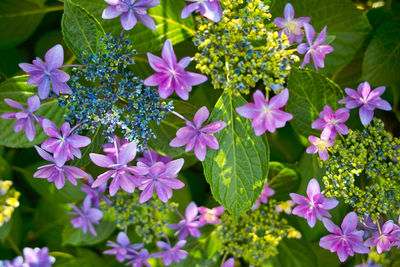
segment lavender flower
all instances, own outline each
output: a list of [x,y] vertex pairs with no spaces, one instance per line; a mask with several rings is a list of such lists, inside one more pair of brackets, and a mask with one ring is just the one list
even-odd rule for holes
[[331,132],[326,131],[322,133],[320,138],[313,136],[309,136],[308,139],[312,144],[311,146],[307,147],[306,152],[310,154],[314,154],[318,152],[320,158],[324,161],[326,161],[329,155],[327,149],[328,148],[333,146],[334,145],[334,141],[329,139],[330,133]]
[[306,23],[304,26],[307,43],[302,43],[297,47],[297,51],[301,54],[306,54],[300,68],[302,68],[310,62],[310,56],[312,57],[316,71],[319,68],[317,67],[324,68],[324,61],[325,55],[330,53],[335,49],[329,45],[322,45],[325,41],[326,37],[326,31],[327,27],[325,26],[321,32],[316,38],[314,44],[313,42],[315,34],[315,30],[311,25]]
[[194,237],[198,238],[202,235],[198,228],[202,227],[202,225],[198,220],[199,218],[198,213],[198,209],[197,205],[193,202],[191,202],[187,207],[185,211],[185,218],[181,218],[183,219],[177,224],[168,225],[167,228],[175,230],[179,230],[175,233],[175,235],[179,235],[179,239],[181,240],[186,238],[189,234]]
[[170,96],[175,91],[179,97],[184,100],[188,100],[190,91],[192,90],[192,86],[198,85],[205,82],[207,79],[206,75],[185,71],[185,69],[191,62],[191,57],[184,57],[178,62],[174,52],[171,40],[169,39],[165,41],[162,52],[162,58],[156,56],[150,53],[147,54],[150,65],[157,73],[148,77],[143,83],[147,86],[159,86],[158,90],[160,97],[164,99]]
[[230,258],[226,260],[221,266],[222,267],[234,267],[234,258]]
[[159,154],[155,151],[148,149],[143,152],[143,157],[137,159],[137,162],[139,162],[143,163],[143,166],[151,167],[154,163],[161,162],[165,164],[166,164],[172,160],[172,158],[167,156],[163,156]]
[[207,120],[209,116],[209,112],[206,106],[202,106],[196,113],[192,122],[186,120],[186,126],[181,128],[177,131],[176,136],[170,143],[170,147],[178,147],[182,146],[187,145],[185,151],[188,152],[194,148],[194,152],[196,156],[200,161],[204,161],[206,154],[207,146],[213,149],[218,149],[219,147],[218,141],[215,137],[210,135],[218,132],[227,126],[224,121],[219,121],[213,122],[203,127],[202,128],[202,124]]
[[280,36],[283,32],[288,38],[290,44],[293,44],[294,42],[298,43],[302,41],[303,39],[303,33],[302,29],[304,25],[310,22],[310,18],[306,17],[294,18],[295,12],[294,8],[293,7],[290,3],[287,3],[284,9],[284,18],[279,17],[274,19],[274,22],[276,26],[282,29],[279,33]]
[[132,193],[134,192],[135,186],[139,185],[136,180],[134,176],[130,175],[129,173],[140,175],[144,175],[148,173],[148,168],[139,167],[133,166],[128,167],[127,164],[135,158],[136,154],[136,142],[131,142],[118,153],[117,153],[115,161],[112,157],[94,153],[90,153],[89,155],[93,163],[98,166],[112,169],[98,176],[94,183],[92,185],[93,188],[98,187],[106,183],[110,178],[114,178],[113,179],[110,185],[109,190],[111,196],[115,195],[119,188],[120,187],[127,192]]
[[349,257],[347,256],[353,256],[354,252],[362,254],[366,254],[369,253],[369,249],[363,244],[363,231],[357,231],[356,229],[358,221],[357,214],[354,212],[349,212],[345,217],[342,223],[340,228],[336,225],[330,220],[325,218],[322,220],[325,227],[331,234],[321,238],[319,244],[323,248],[330,250],[332,252],[337,252],[340,261],[343,262]]
[[184,159],[177,159],[166,164],[159,162],[155,163],[149,168],[143,162],[138,162],[137,166],[140,167],[149,173],[142,173],[141,184],[139,188],[141,190],[143,190],[140,196],[139,201],[141,203],[148,201],[153,195],[154,189],[156,189],[157,194],[160,200],[165,203],[172,197],[172,189],[180,189],[184,187],[184,183],[176,179],[178,173],[182,167],[184,163]]
[[378,87],[371,91],[371,88],[368,82],[364,82],[359,85],[356,91],[350,88],[345,88],[345,92],[346,92],[348,96],[338,102],[341,104],[346,104],[346,109],[352,109],[361,106],[359,110],[359,114],[362,124],[365,126],[369,124],[373,118],[375,109],[381,109],[386,111],[390,111],[392,109],[389,103],[385,100],[381,99],[381,95],[385,92],[386,87]]
[[9,260],[1,261],[0,262],[0,267],[28,267],[24,262],[24,261],[23,257],[19,256],[10,261]]
[[91,199],[87,197],[86,197],[83,202],[81,209],[80,209],[74,205],[70,204],[69,204],[73,209],[75,211],[69,212],[69,214],[79,216],[71,220],[71,223],[74,228],[82,228],[82,233],[86,234],[88,228],[91,233],[95,236],[97,236],[97,234],[92,224],[99,224],[101,219],[103,215],[102,211],[98,209],[92,207]]
[[39,97],[35,95],[28,98],[27,103],[28,108],[27,109],[23,106],[17,102],[10,99],[4,99],[4,102],[11,107],[21,110],[23,112],[7,112],[0,115],[1,118],[6,119],[15,119],[17,120],[14,125],[14,132],[18,132],[25,128],[26,137],[29,141],[33,141],[36,134],[36,130],[34,124],[34,120],[40,125],[44,117],[37,115],[35,115],[32,113],[40,109],[40,101]]
[[116,154],[122,152],[120,151],[130,143],[125,139],[123,137],[122,141],[118,136],[114,135],[113,138],[114,142],[104,144],[103,147],[104,154],[105,152],[109,158],[110,157],[114,159],[116,159]]
[[49,251],[47,247],[43,247],[42,249],[38,248],[34,248],[34,249],[27,247],[23,249],[23,253],[25,261],[29,267],[51,267],[55,261],[54,257],[48,255]]
[[200,213],[200,215],[199,222],[204,225],[207,224],[219,224],[221,223],[219,219],[218,220],[218,216],[221,216],[224,212],[225,210],[223,206],[220,206],[210,209],[207,208],[202,206],[203,207],[199,207],[198,210]]
[[143,243],[135,244],[131,244],[129,239],[126,233],[124,232],[120,232],[117,237],[117,243],[110,241],[107,242],[107,246],[112,247],[112,249],[107,250],[102,253],[110,255],[116,255],[117,261],[122,262],[133,257],[131,256],[137,254],[136,250],[143,248]]
[[108,198],[104,196],[104,192],[105,192],[107,188],[107,184],[104,184],[98,187],[94,188],[92,186],[94,180],[91,175],[88,175],[87,180],[88,185],[83,183],[81,186],[81,191],[82,191],[91,199],[92,205],[96,208],[100,208],[100,204],[101,200],[105,201],[108,205],[111,205],[112,203]]
[[179,262],[187,257],[188,253],[188,252],[185,251],[180,249],[181,248],[186,244],[186,240],[179,240],[174,247],[171,247],[171,245],[162,241],[157,241],[157,246],[165,251],[153,254],[153,257],[158,258],[162,258],[162,260],[165,266],[169,266],[173,262],[179,263]]
[[292,214],[297,215],[306,219],[310,227],[314,227],[317,219],[322,220],[323,216],[330,217],[332,216],[325,210],[329,210],[335,208],[339,203],[336,199],[325,198],[323,194],[321,193],[319,185],[316,179],[311,179],[307,187],[307,194],[308,198],[295,193],[289,194],[292,199],[298,206],[294,208]]
[[59,96],[59,93],[68,94],[72,94],[72,90],[66,83],[70,78],[69,74],[63,71],[59,70],[63,65],[64,56],[63,47],[58,44],[47,51],[45,55],[45,63],[38,57],[34,60],[33,59],[33,64],[25,63],[20,63],[19,66],[22,69],[29,75],[31,75],[27,82],[30,85],[38,85],[38,93],[41,100],[47,98],[50,92],[50,80],[53,91]]
[[137,253],[135,253],[132,260],[127,263],[126,265],[130,265],[134,267],[141,267],[144,265],[150,267],[152,266],[148,263],[148,259],[150,259],[151,258],[149,253],[147,249],[142,249]]
[[268,179],[265,184],[262,192],[259,198],[253,206],[252,208],[253,210],[257,209],[261,202],[262,203],[267,204],[268,200],[268,196],[269,197],[273,195],[274,195],[275,191],[272,189],[268,187]]
[[326,105],[324,108],[323,112],[320,113],[319,118],[312,123],[312,128],[315,129],[323,130],[323,133],[328,132],[325,134],[329,135],[329,138],[334,139],[337,137],[338,132],[344,135],[348,134],[349,130],[347,126],[343,123],[349,119],[350,114],[349,110],[345,108],[341,108],[334,112],[330,106]]
[[291,120],[293,117],[293,115],[279,109],[285,106],[288,100],[289,96],[289,90],[285,88],[284,90],[270,99],[269,101],[265,99],[264,95],[259,89],[253,94],[253,98],[255,103],[249,103],[241,107],[236,108],[237,113],[244,117],[252,120],[252,126],[254,129],[257,136],[264,134],[267,130],[272,133],[278,128],[284,127],[287,121]]
[[193,3],[188,5],[183,9],[181,14],[181,18],[184,19],[190,16],[191,13],[196,12],[200,12],[203,16],[216,23],[220,21],[222,17],[223,13],[219,0],[185,0],[189,2],[195,2]]
[[368,247],[376,247],[378,253],[381,254],[384,250],[389,251],[394,244],[394,242],[400,241],[399,240],[399,239],[391,235],[391,233],[394,227],[394,224],[392,220],[386,221],[382,228],[381,232],[374,233],[376,234],[365,241],[364,245]]
[[47,161],[53,162],[55,164],[51,164],[39,167],[37,171],[32,175],[36,178],[45,178],[49,182],[54,182],[57,189],[61,189],[65,183],[65,177],[74,185],[78,185],[76,179],[87,177],[90,175],[78,168],[74,166],[66,166],[58,165],[53,157],[48,153],[36,145],[35,148],[40,156]]
[[130,30],[136,25],[138,20],[151,30],[156,30],[156,26],[154,21],[152,17],[147,14],[147,9],[154,7],[160,4],[160,0],[138,0],[140,1],[132,0],[106,0],[104,1],[111,5],[103,10],[102,17],[104,19],[112,19],[121,16],[120,20],[124,30]]

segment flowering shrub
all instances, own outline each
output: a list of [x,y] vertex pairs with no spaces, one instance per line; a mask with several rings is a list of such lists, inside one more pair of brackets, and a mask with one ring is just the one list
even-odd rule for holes
[[0,82],[0,257],[0,267],[101,266],[277,266],[396,266],[400,264],[400,140],[399,136],[400,8],[398,2],[389,0],[284,0],[65,0],[61,2],[54,0],[2,0],[0,4]]

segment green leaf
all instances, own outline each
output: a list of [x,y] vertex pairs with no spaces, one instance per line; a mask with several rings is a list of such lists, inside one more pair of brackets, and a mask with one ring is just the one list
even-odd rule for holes
[[[132,30],[126,31],[124,35],[128,37],[133,43],[135,49],[140,53],[152,52],[159,51],[166,39],[171,39],[172,43],[175,44],[183,41],[193,36],[195,32],[194,21],[192,17],[183,20],[180,16],[182,9],[186,6],[186,2],[182,1],[174,1],[172,5],[169,0],[161,0],[161,4],[153,8],[148,9],[148,14],[154,18],[157,27],[155,31],[150,30],[138,21],[137,25]],[[111,33],[115,38],[121,35],[122,27],[119,18],[105,20],[101,18],[102,13],[105,8],[109,6],[106,2],[97,0],[72,0],[77,4],[83,7],[98,19],[107,33]]]
[[317,258],[310,245],[307,241],[303,240],[289,239],[284,239],[279,245],[279,254],[273,259],[274,263],[274,267],[284,267],[288,266],[295,267],[313,267],[313,266],[317,267]]
[[102,126],[98,127],[95,133],[87,135],[91,140],[91,142],[88,146],[81,149],[82,157],[79,159],[77,158],[69,163],[69,164],[80,168],[86,166],[91,163],[91,160],[89,156],[90,153],[98,153],[102,151],[102,146],[105,142],[105,135],[104,137],[102,130]]
[[102,44],[99,38],[104,35],[104,31],[97,19],[79,5],[75,3],[70,0],[64,0],[64,12],[62,20],[62,32],[66,43],[71,50],[75,55],[80,55],[84,51],[94,54],[102,49]]
[[223,205],[236,218],[247,210],[251,208],[260,195],[265,183],[268,171],[269,155],[269,149],[267,141],[264,137],[255,135],[254,130],[251,126],[251,121],[240,116],[236,113],[235,108],[245,105],[247,102],[240,96],[229,95],[228,93],[224,93],[218,101],[210,117],[209,121],[217,121],[221,120],[227,122],[227,127],[214,135],[218,140],[220,149],[216,150],[208,149],[206,158],[203,164],[206,178],[211,187],[212,193],[215,199]]
[[312,135],[319,136],[321,131],[311,129],[312,122],[318,118],[325,105],[331,106],[335,111],[339,106],[338,101],[344,96],[340,88],[333,82],[320,74],[310,70],[301,71],[294,68],[288,78],[288,87],[290,91],[290,96],[286,108],[289,113],[293,114],[294,118],[290,121],[295,130],[301,135],[306,136]]
[[319,71],[330,74],[334,73],[351,61],[355,54],[361,47],[368,34],[370,27],[368,21],[362,11],[357,8],[350,0],[305,0],[287,1],[275,1],[271,9],[272,17],[283,17],[283,10],[287,2],[291,2],[295,10],[296,17],[311,17],[310,22],[318,33],[322,30],[324,26],[327,26],[327,35],[336,35],[336,39],[332,43],[334,51],[326,56],[325,63],[325,68]]
[[288,194],[296,191],[300,183],[299,177],[295,170],[287,167],[283,164],[279,162],[269,162],[268,185],[269,187],[275,190],[274,198],[281,200],[287,200],[289,196]]
[[[24,130],[17,133],[14,132],[13,127],[15,120],[0,119],[0,127],[2,130],[0,133],[0,145],[17,148],[23,148],[32,147],[43,142],[44,140],[48,138],[44,133],[40,126],[36,125],[36,138],[31,142],[26,138]],[[26,106],[26,102],[29,97],[37,94],[37,87],[26,84],[28,76],[19,76],[8,80],[0,84],[0,99],[9,98],[18,102],[25,106]],[[35,114],[45,117],[52,121],[57,125],[60,125],[64,118],[64,109],[58,106],[57,100],[54,99],[42,104],[39,110]],[[0,104],[0,114],[11,111],[19,111],[9,106],[5,102],[1,101]]]
[[374,86],[378,86],[395,84],[399,81],[400,65],[400,21],[393,19],[383,23],[377,30],[374,35],[366,51],[362,68],[363,72],[362,79],[369,82]]

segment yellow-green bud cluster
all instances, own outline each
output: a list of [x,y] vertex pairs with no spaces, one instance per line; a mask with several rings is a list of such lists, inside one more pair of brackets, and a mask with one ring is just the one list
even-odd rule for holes
[[176,203],[172,202],[163,203],[157,198],[153,198],[144,203],[139,203],[139,193],[128,193],[124,191],[119,191],[116,195],[111,198],[113,204],[109,205],[103,202],[101,205],[103,212],[110,213],[114,216],[119,229],[124,230],[130,227],[134,230],[144,243],[152,243],[154,239],[159,239],[165,236],[166,228],[164,227],[170,224],[170,216],[175,213],[178,206]]
[[345,202],[355,208],[360,216],[371,216],[373,220],[378,219],[380,215],[385,214],[400,215],[400,165],[397,161],[399,154],[400,139],[391,137],[393,136],[385,130],[383,122],[378,119],[374,119],[373,123],[369,125],[362,131],[354,130],[350,130],[348,135],[344,138],[335,140],[336,144],[331,149],[330,157],[324,163],[326,167],[326,176],[323,177],[327,197],[343,198]]
[[11,188],[12,184],[12,181],[6,180],[0,180],[0,227],[5,223],[9,221],[15,209],[19,206],[19,202],[18,199],[20,195],[20,193],[13,188]]
[[275,208],[277,203],[275,200],[268,200],[268,204],[260,205],[258,209],[249,211],[240,217],[238,221],[234,221],[232,216],[226,212],[221,218],[221,223],[218,228],[218,233],[223,243],[223,251],[232,255],[236,258],[242,258],[247,261],[250,265],[260,266],[264,266],[268,259],[278,254],[277,248],[280,242],[284,237],[295,238],[299,238],[299,232],[292,228],[285,219],[281,218],[279,213],[275,212]]
[[271,20],[271,15],[269,11],[269,7],[260,0],[225,0],[221,2],[225,5],[222,20],[218,24],[202,17],[196,17],[198,24],[198,30],[194,37],[194,43],[200,52],[195,55],[197,63],[196,68],[205,74],[211,76],[213,85],[216,89],[220,88],[236,94],[248,94],[250,89],[255,87],[259,81],[265,85],[267,90],[271,89],[278,90],[284,86],[285,79],[290,72],[292,63],[299,61],[299,57],[293,54],[297,49],[289,49],[289,43],[285,35],[279,36],[275,26]]

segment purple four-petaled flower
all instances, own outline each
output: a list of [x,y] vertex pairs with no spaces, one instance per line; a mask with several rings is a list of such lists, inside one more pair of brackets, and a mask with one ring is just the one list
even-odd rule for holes
[[184,19],[190,16],[190,14],[194,12],[198,12],[202,14],[203,16],[216,23],[220,21],[222,17],[223,13],[219,0],[185,0],[189,2],[195,2],[193,3],[188,5],[182,10],[181,17]]
[[111,205],[112,203],[104,194],[107,188],[107,184],[104,184],[98,187],[94,188],[92,186],[94,180],[91,175],[88,175],[86,183],[88,184],[82,183],[81,187],[81,191],[82,191],[91,199],[92,203],[92,205],[96,208],[100,208],[100,206],[101,200],[105,201],[108,205]]
[[152,266],[148,263],[148,259],[150,259],[152,255],[153,254],[149,254],[148,250],[143,248],[138,252],[132,255],[131,261],[127,262],[126,266],[127,265],[131,265],[133,267],[141,267],[144,265],[148,267]]
[[107,242],[107,246],[112,247],[112,249],[107,250],[102,253],[110,255],[116,255],[117,261],[121,262],[125,261],[127,259],[131,259],[134,255],[138,254],[136,250],[143,248],[144,244],[143,243],[135,244],[131,244],[129,239],[126,233],[124,232],[120,232],[117,237],[117,243],[110,241]]
[[366,126],[372,121],[374,114],[374,109],[381,109],[386,111],[390,111],[392,109],[389,103],[385,100],[381,99],[381,95],[385,92],[386,87],[378,87],[371,91],[371,88],[368,82],[364,82],[359,85],[356,91],[350,88],[345,88],[345,92],[346,92],[348,96],[338,102],[341,104],[346,104],[346,109],[352,109],[361,106],[359,110],[359,114],[362,124]]
[[337,137],[337,132],[344,135],[348,134],[349,130],[347,126],[343,123],[349,119],[350,114],[349,110],[345,108],[341,108],[334,112],[330,106],[326,105],[321,113],[319,118],[312,123],[312,128],[315,129],[323,130],[323,133],[329,135],[329,138],[334,139]]
[[55,261],[54,257],[48,255],[49,251],[50,250],[46,247],[41,248],[36,248],[32,249],[32,248],[27,247],[23,249],[23,253],[25,261],[27,265],[23,265],[23,266],[36,267],[51,267]]
[[219,145],[218,141],[212,134],[216,133],[226,127],[226,123],[223,121],[219,121],[213,122],[203,127],[202,128],[202,124],[207,120],[209,116],[209,112],[206,106],[202,106],[196,113],[192,122],[186,120],[186,126],[181,128],[177,131],[176,136],[170,143],[170,147],[178,147],[186,145],[185,151],[188,152],[194,148],[194,152],[196,156],[200,161],[204,161],[206,154],[207,146],[213,149],[218,149]]
[[365,246],[370,247],[376,247],[378,253],[381,254],[384,250],[389,251],[394,244],[396,242],[400,240],[396,237],[391,235],[391,233],[394,228],[394,224],[392,220],[388,220],[390,221],[385,222],[383,226],[382,225],[382,230],[381,232],[377,232],[371,237],[364,242]]
[[201,206],[198,209],[200,216],[199,220],[201,224],[205,225],[206,224],[219,224],[221,223],[218,217],[219,216],[221,216],[224,212],[225,210],[223,206],[219,206],[211,209],[209,209],[206,207]]
[[143,156],[142,158],[138,158],[137,160],[138,164],[140,161],[143,165],[144,166],[150,167],[154,164],[158,162],[162,162],[162,163],[166,164],[172,160],[172,158],[167,156],[163,156],[153,150],[148,149],[143,152]]
[[59,93],[68,94],[72,94],[72,90],[66,83],[70,78],[69,74],[63,71],[59,70],[63,65],[64,56],[63,47],[58,44],[47,51],[45,55],[45,63],[38,57],[34,60],[33,59],[33,64],[25,63],[20,63],[19,66],[22,69],[29,75],[31,75],[26,84],[33,85],[38,85],[38,93],[40,98],[43,99],[47,98],[50,92],[50,80],[53,92],[59,95]]
[[150,53],[147,53],[149,64],[157,73],[150,76],[143,83],[148,86],[158,86],[158,90],[160,97],[164,99],[170,96],[175,91],[178,96],[184,100],[189,100],[189,93],[192,89],[192,86],[198,85],[205,82],[207,80],[207,76],[201,74],[185,71],[185,69],[191,62],[191,57],[184,57],[178,62],[174,52],[171,40],[167,39],[165,42],[162,51],[162,58],[156,56]]
[[267,204],[268,200],[268,196],[269,197],[275,194],[275,191],[271,188],[268,185],[268,179],[265,184],[262,192],[259,198],[253,206],[252,208],[253,210],[257,209],[261,202],[262,203]]
[[68,213],[72,215],[78,216],[77,217],[71,220],[71,223],[74,228],[82,228],[82,232],[86,235],[87,229],[95,236],[97,236],[97,234],[94,228],[93,224],[99,224],[101,219],[103,215],[102,211],[96,208],[92,207],[91,199],[88,197],[86,197],[83,202],[81,209],[72,204],[68,204],[73,208],[74,211]]
[[18,132],[25,128],[26,137],[29,141],[33,141],[36,134],[36,130],[35,128],[34,121],[36,121],[40,126],[43,119],[43,117],[39,116],[32,113],[40,109],[40,101],[39,97],[35,95],[28,98],[27,103],[27,109],[16,101],[9,99],[4,99],[5,103],[11,107],[21,110],[23,112],[6,112],[0,115],[1,118],[6,119],[15,119],[17,120],[14,125],[14,132]]
[[185,217],[177,224],[168,225],[167,228],[175,230],[179,230],[175,233],[175,235],[179,235],[179,239],[181,240],[186,238],[189,234],[194,237],[199,238],[201,235],[201,231],[200,233],[199,228],[203,226],[203,224],[199,222],[198,209],[197,205],[193,202],[191,202],[186,208],[185,213]]
[[329,156],[327,148],[332,147],[335,143],[334,141],[329,139],[330,135],[330,132],[326,131],[322,133],[320,138],[319,138],[315,136],[309,136],[308,139],[312,144],[311,146],[307,147],[306,152],[306,153],[310,154],[314,154],[318,152],[319,156],[321,160],[326,161],[327,160]]
[[186,243],[186,240],[180,240],[180,242],[179,240],[173,248],[169,243],[167,243],[162,241],[158,241],[157,244],[158,247],[164,250],[163,252],[154,253],[153,256],[155,258],[162,258],[162,260],[165,266],[171,265],[173,261],[174,262],[178,263],[182,260],[186,258],[188,254],[189,253],[181,249]]

